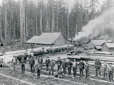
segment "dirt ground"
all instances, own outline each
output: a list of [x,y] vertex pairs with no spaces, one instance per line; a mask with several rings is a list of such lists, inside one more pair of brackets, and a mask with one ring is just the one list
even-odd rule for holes
[[[22,73],[18,71],[15,76],[15,71],[14,73],[11,69],[7,68],[1,68],[0,73],[1,73],[14,77],[25,81],[30,82],[36,85],[82,85],[84,84],[73,83],[69,82],[56,79],[54,79],[50,77],[41,77],[40,79],[36,79],[36,78],[35,74],[33,77],[33,74],[25,74],[27,73],[23,74]],[[4,82],[7,83],[3,85],[16,85],[14,81],[14,84],[13,81],[9,79],[9,81]],[[12,82],[12,84],[8,84],[11,82]],[[23,85],[23,84],[17,84],[19,85]],[[24,85],[27,85],[25,83]],[[0,83],[2,83],[1,81]]]
[[[101,82],[94,80],[83,78],[79,78],[78,76],[74,78],[71,77],[73,76],[67,76],[63,78],[60,79],[64,79],[69,80],[67,81],[59,80],[59,79],[55,79],[52,77],[43,77],[42,75],[40,79],[36,79],[36,76],[30,73],[31,74],[24,73],[26,74],[22,74],[19,70],[21,69],[17,69],[18,71],[17,70],[16,75],[14,74],[16,73],[11,70],[13,69],[6,67],[8,68],[0,68],[0,73],[1,73],[14,77],[28,82],[32,83],[36,85],[114,85],[114,84],[112,84],[108,82],[104,83],[105,82]],[[8,80],[8,81],[6,80],[3,82],[7,84],[3,84],[6,85],[15,85],[15,81],[14,83],[13,80],[9,79]],[[28,85],[26,84],[21,84],[20,82],[16,82],[16,83],[20,83],[17,85]],[[26,68],[26,71],[28,72],[31,70],[28,68]],[[48,75],[48,74],[45,73],[45,75],[49,76]],[[44,74],[43,71],[41,75]],[[3,78],[1,77],[0,77],[1,79]],[[0,83],[2,83],[1,80]],[[73,82],[68,82],[71,81]],[[74,83],[75,82],[77,83]],[[83,84],[80,84],[81,83]]]
[[[57,79],[53,79],[52,77],[41,77],[40,79],[36,79],[36,76],[30,73],[29,75],[25,73],[26,74],[22,74],[20,70],[21,70],[20,65],[19,63],[17,66],[16,64],[16,74],[15,76],[15,72],[12,71],[12,67],[6,67],[2,68],[1,66],[0,70],[0,74],[1,73],[17,78],[31,83],[38,85],[65,85],[63,84],[68,85],[79,85],[81,84],[73,83],[69,82],[70,81],[81,83],[82,83],[82,85],[85,85],[83,84],[87,85],[114,85],[114,84],[112,84],[109,82],[103,83],[105,82],[101,82],[94,80],[83,78],[79,78],[79,74],[75,78],[71,78],[73,77],[71,76],[66,75],[66,76],[60,79],[64,79],[68,80],[68,82],[66,81],[59,80]],[[6,83],[3,85],[16,85],[16,83],[20,83],[17,85],[27,85],[17,81],[15,82],[13,82],[14,80],[7,78],[5,78],[1,76],[0,78],[2,78],[0,79],[5,81],[0,81],[0,84],[1,85],[1,83]],[[90,74],[95,75],[95,69],[93,65],[90,65]],[[30,67],[28,63],[28,61],[25,67],[26,67],[26,72],[30,72]],[[48,72],[45,71],[45,66],[43,71],[42,69],[41,75],[46,75],[48,76]],[[91,76],[91,78],[100,80],[104,80],[103,79],[97,78],[93,76]],[[103,67],[101,70],[102,73],[101,73],[103,76]],[[78,71],[79,73],[79,68]]]
[[0,85],[18,85],[16,84],[21,85],[27,85],[27,84],[17,81],[4,77],[0,75]]

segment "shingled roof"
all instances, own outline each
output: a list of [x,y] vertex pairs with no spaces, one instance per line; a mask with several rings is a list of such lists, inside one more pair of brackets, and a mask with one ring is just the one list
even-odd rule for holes
[[54,41],[59,38],[59,36],[62,34],[59,32],[56,32],[52,33],[43,33],[39,36],[34,36],[30,39],[27,41],[25,42],[27,43],[31,43],[44,44],[54,44]]
[[105,40],[91,40],[92,43],[96,46],[100,46],[104,43],[108,41]]
[[105,43],[105,45],[109,48],[114,48],[114,43]]

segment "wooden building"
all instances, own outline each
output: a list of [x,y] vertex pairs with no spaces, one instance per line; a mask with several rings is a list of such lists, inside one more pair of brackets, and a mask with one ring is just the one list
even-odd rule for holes
[[102,51],[110,52],[114,52],[114,43],[109,42],[107,43],[102,44]]
[[87,48],[90,49],[94,49],[99,51],[103,50],[102,49],[101,45],[107,41],[105,40],[90,40],[87,45]]
[[69,44],[71,44],[71,41],[70,41],[66,38],[59,32],[47,33],[48,32],[44,33],[43,33],[39,36],[34,36],[30,39],[27,41],[25,42],[31,44],[44,45],[50,45],[59,46]]

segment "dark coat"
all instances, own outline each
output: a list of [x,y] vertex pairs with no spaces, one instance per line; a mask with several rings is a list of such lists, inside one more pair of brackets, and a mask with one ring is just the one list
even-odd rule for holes
[[25,60],[21,60],[21,68],[24,69],[25,67]]
[[101,62],[99,61],[95,61],[95,67],[96,69],[100,69],[101,67]]
[[62,61],[60,60],[58,60],[57,63],[58,66],[61,66],[62,65]]
[[30,65],[34,65],[35,64],[35,60],[34,59],[30,59],[29,63]]
[[48,65],[50,64],[50,59],[46,59],[45,64]]
[[42,66],[43,62],[43,59],[41,58],[42,59],[38,59],[38,61]]
[[62,67],[65,68],[67,67],[67,64],[64,60],[62,63]]
[[84,62],[82,61],[80,62],[79,63],[79,67],[80,69],[84,69]]
[[68,68],[71,68],[72,66],[72,64],[69,60],[68,64]]

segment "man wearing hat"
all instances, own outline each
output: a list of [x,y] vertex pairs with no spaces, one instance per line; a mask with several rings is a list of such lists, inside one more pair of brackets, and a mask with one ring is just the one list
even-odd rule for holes
[[43,60],[41,56],[38,60],[38,62],[42,65],[43,64]]
[[17,63],[17,60],[16,55],[14,55],[12,60],[13,70],[15,73],[16,75],[16,71],[15,67]]
[[31,71],[33,73],[35,69],[34,70],[35,61],[32,56],[29,62]]
[[96,77],[98,77],[98,73],[100,77],[101,76],[101,72],[100,71],[101,67],[101,63],[98,58],[97,60],[96,58],[95,65],[96,73]]
[[83,73],[84,67],[84,62],[81,60],[80,59],[79,65],[80,73],[80,77],[83,77]]
[[38,59],[38,63],[42,64],[41,65],[41,69],[42,69],[43,61],[42,57],[39,57]]
[[75,78],[77,71],[77,63],[75,59],[74,58],[73,64],[72,68],[73,66],[73,75]]
[[48,56],[47,59],[45,61],[46,67],[46,71],[48,71],[48,68],[50,64],[50,60]]
[[86,61],[85,66],[85,75],[87,79],[89,76],[89,65],[88,61]]
[[57,62],[58,70],[59,70],[62,64],[61,58],[59,56]]
[[71,74],[72,63],[69,59],[68,66],[68,75],[72,75]]
[[65,58],[62,63],[63,73],[65,76],[66,72],[66,68],[67,66]]
[[58,71],[58,78],[62,78],[62,67],[61,65]]
[[50,74],[54,75],[54,68],[55,64],[53,59],[50,64],[51,68]]
[[112,63],[109,63],[108,69],[108,73],[109,81],[113,81],[113,70]]
[[23,74],[25,71],[25,61],[23,56],[21,62],[20,60],[21,64],[21,70]]
[[104,73],[103,78],[106,79],[107,75],[107,61],[104,61],[103,68],[103,75]]
[[41,72],[41,64],[37,62],[37,64],[35,66],[37,75],[37,79],[40,78]]

